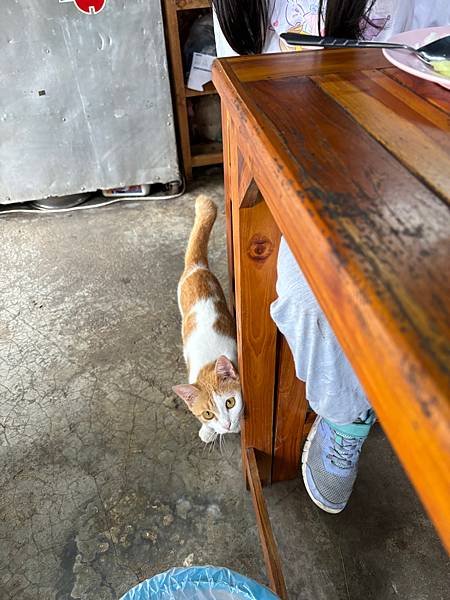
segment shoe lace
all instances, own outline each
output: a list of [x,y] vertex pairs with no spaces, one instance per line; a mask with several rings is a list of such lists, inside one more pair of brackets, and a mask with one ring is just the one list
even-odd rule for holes
[[345,438],[336,433],[332,437],[332,443],[329,448],[329,453],[327,457],[334,465],[344,469],[352,469],[358,457],[359,451],[363,442],[357,438]]

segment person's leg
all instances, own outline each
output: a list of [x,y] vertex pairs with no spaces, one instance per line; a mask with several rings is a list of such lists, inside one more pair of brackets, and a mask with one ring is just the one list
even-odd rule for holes
[[284,239],[281,243],[278,260],[277,300],[272,304],[271,315],[278,328],[284,335],[293,354],[297,377],[306,382],[306,397],[311,407],[318,416],[305,444],[302,460],[303,477],[309,494],[315,503],[328,512],[340,512],[346,505],[356,477],[360,450],[374,420],[374,415],[370,405],[350,364],[346,358],[325,316]]

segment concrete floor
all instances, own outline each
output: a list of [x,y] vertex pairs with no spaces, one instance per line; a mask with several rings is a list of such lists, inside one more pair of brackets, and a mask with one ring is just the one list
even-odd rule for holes
[[[198,425],[171,392],[171,385],[186,379],[181,355],[176,287],[193,213],[193,198],[198,191],[209,191],[221,203],[220,175],[211,175],[198,181],[190,194],[171,202],[150,201],[72,214],[0,218],[2,253],[0,273],[0,600],[115,600],[140,580],[176,565],[206,563],[228,566],[265,583],[265,576],[250,499],[242,484],[238,437],[228,439],[224,453],[203,448],[197,435]],[[338,517],[324,514],[310,502],[299,480],[267,489],[269,506],[284,563],[289,591],[293,600],[345,600],[374,599],[434,600],[450,598],[449,571],[444,551],[379,427],[365,446],[359,479],[348,509]],[[225,279],[224,219],[222,215],[211,244],[212,264],[220,278]]]

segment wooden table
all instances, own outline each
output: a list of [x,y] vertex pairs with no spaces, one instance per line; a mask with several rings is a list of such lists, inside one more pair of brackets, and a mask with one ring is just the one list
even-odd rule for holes
[[290,352],[269,317],[269,306],[275,297],[276,262],[280,231],[285,237],[356,372],[388,436],[445,544],[450,549],[450,463],[449,348],[450,330],[449,304],[450,224],[450,93],[437,85],[418,80],[391,67],[377,50],[334,50],[216,60],[213,79],[222,99],[229,269],[237,322],[240,371],[246,408],[242,434],[244,463],[260,526],[260,533],[273,589],[286,598],[285,586],[261,490],[262,484],[297,476],[306,407],[304,387],[295,377]]

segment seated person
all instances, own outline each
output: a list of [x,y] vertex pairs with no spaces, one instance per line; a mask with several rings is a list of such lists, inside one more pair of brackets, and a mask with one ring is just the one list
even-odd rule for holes
[[[297,377],[306,383],[306,397],[311,407],[318,415],[306,441],[302,459],[302,474],[307,491],[314,503],[328,513],[338,513],[344,509],[349,499],[358,470],[358,463],[361,449],[375,419],[373,410],[351,366],[345,356],[324,314],[286,242],[282,238],[278,259],[277,299],[271,306],[271,316],[286,339],[293,354]],[[308,0],[213,0],[216,37],[218,56],[294,50],[281,41],[280,34],[289,31],[316,35],[319,33],[337,37],[358,38],[382,41],[397,33],[410,29],[450,24],[450,0],[327,0],[314,3]]]

